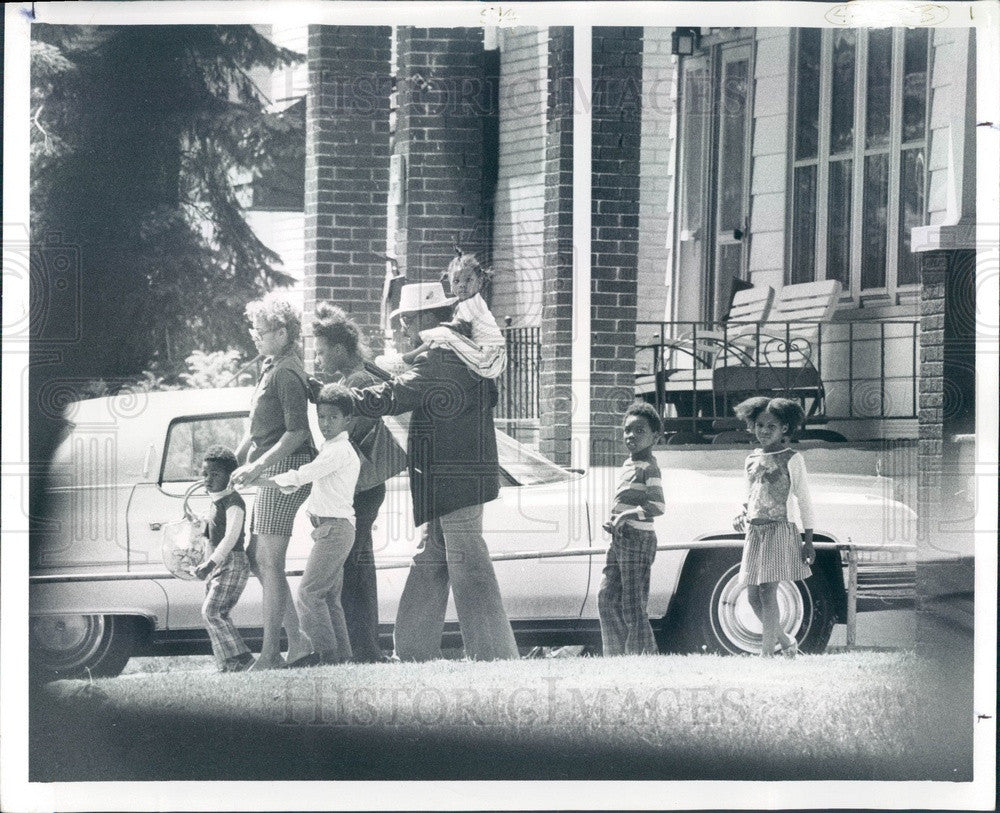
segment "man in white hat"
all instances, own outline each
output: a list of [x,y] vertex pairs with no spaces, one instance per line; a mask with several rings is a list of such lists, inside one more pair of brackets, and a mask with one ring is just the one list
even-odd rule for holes
[[[358,414],[373,417],[411,412],[407,453],[415,525],[422,526],[423,545],[414,558],[402,593],[395,625],[394,643],[397,656],[404,660],[428,660],[442,657],[440,647],[449,590],[453,592],[466,655],[477,660],[515,659],[519,655],[482,532],[483,504],[499,496],[499,471],[492,411],[498,397],[495,383],[474,374],[452,350],[435,347],[419,355],[410,369],[384,383],[353,391]],[[399,318],[414,347],[420,346],[419,332],[441,324],[450,319],[455,298],[446,296],[440,282],[418,282],[402,286],[399,306],[390,315],[390,319]]]

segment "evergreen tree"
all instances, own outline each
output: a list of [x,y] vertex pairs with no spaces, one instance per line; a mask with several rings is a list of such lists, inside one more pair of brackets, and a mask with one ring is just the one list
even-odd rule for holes
[[[243,316],[244,304],[272,286],[291,281],[273,267],[278,259],[246,225],[232,180],[235,172],[260,172],[291,149],[301,155],[301,125],[266,111],[267,99],[251,78],[254,67],[272,69],[302,58],[273,44],[251,26],[143,26],[97,27],[36,25],[32,29],[31,221],[32,261],[31,458],[46,461],[52,449],[57,409],[46,402],[46,384],[63,379],[62,393],[88,379],[123,380],[152,367],[178,366],[194,350],[252,349]],[[59,295],[68,286],[76,291],[74,296]]]

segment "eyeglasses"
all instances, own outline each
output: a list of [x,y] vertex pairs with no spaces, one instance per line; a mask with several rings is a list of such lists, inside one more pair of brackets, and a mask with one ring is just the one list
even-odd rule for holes
[[274,328],[263,331],[260,332],[253,328],[249,328],[248,332],[252,339],[256,340],[260,340],[264,336],[269,334],[275,332],[281,328]]

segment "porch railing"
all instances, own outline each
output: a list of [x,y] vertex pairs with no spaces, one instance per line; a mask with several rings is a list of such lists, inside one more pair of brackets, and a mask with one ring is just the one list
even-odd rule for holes
[[505,371],[498,380],[499,398],[495,414],[496,418],[506,420],[536,420],[540,413],[540,327],[507,327],[501,329],[506,341],[507,363]]
[[764,324],[673,322],[637,322],[636,394],[654,404],[671,426],[704,432],[720,419],[733,417],[732,408],[739,400],[752,394],[783,395],[800,400],[807,413],[807,423],[822,423],[832,420],[881,420],[917,418],[919,397],[918,371],[919,322],[908,320],[884,320],[868,322],[821,323],[811,322],[771,322]]

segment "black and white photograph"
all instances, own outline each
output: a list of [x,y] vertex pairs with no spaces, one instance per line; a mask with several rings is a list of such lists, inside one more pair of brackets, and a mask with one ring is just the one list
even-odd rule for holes
[[995,808],[998,308],[1000,273],[1000,6],[994,3],[352,3],[14,3],[5,9],[3,286],[2,807],[10,810]]

